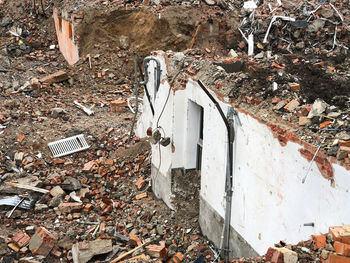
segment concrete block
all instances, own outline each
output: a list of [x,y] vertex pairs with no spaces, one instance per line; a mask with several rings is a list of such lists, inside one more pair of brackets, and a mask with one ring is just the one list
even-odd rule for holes
[[86,241],[74,244],[72,247],[72,251],[73,261],[75,263],[85,263],[89,261],[93,256],[101,254],[105,254],[111,252],[113,248],[112,247],[112,240],[102,239],[104,240],[96,240],[89,242]]

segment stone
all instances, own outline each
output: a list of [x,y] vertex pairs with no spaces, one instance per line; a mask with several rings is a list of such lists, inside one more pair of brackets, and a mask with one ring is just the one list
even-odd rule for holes
[[335,137],[338,139],[342,140],[343,141],[349,141],[350,139],[350,133],[346,132],[347,131],[343,131],[339,133],[337,133]]
[[279,102],[274,106],[274,107],[275,110],[279,110],[283,108],[286,104],[287,103],[283,100]]
[[42,211],[48,209],[48,205],[44,204],[36,203],[35,206],[34,210],[37,211]]
[[165,228],[161,225],[157,225],[156,229],[158,234],[162,236],[166,234],[166,232]]
[[70,191],[76,191],[81,189],[81,185],[80,181],[75,178],[71,177],[66,177],[66,179],[64,181],[62,186],[63,190]]
[[317,116],[317,117],[321,115],[321,114],[325,112],[325,111],[329,105],[327,103],[320,99],[316,99],[312,106],[312,107],[307,117],[310,119]]
[[7,16],[6,16],[2,18],[0,23],[0,27],[4,27],[8,26],[11,22],[11,18]]
[[330,252],[328,250],[324,249],[321,251],[321,255],[320,255],[322,259],[327,259]]
[[5,239],[0,237],[0,256],[8,254],[8,249],[7,244],[5,240]]
[[306,30],[307,32],[312,33],[316,33],[322,28],[325,26],[325,21],[320,19],[318,19],[314,20],[311,24],[309,24]]
[[49,207],[58,207],[63,201],[63,196],[61,195],[57,195],[55,196],[51,199],[49,203]]
[[92,257],[96,255],[105,254],[111,252],[113,249],[112,244],[112,240],[104,239],[99,239],[101,240],[96,240],[88,242],[87,241],[76,243],[72,246],[72,252],[73,262],[76,263],[85,263],[89,261]]
[[73,239],[69,236],[64,236],[64,237],[58,240],[57,245],[59,247],[63,249],[70,250],[72,248],[73,244]]
[[54,197],[58,195],[62,195],[62,197],[65,193],[63,189],[59,186],[57,186],[53,187],[50,191],[50,194]]
[[119,44],[120,48],[126,50],[128,49],[130,44],[129,43],[129,38],[126,36],[123,35],[119,37]]
[[311,124],[311,120],[304,116],[300,116],[299,119],[299,126],[304,126],[310,124]]
[[304,49],[305,47],[305,42],[304,41],[300,41],[302,42],[298,42],[296,45],[296,48],[299,49]]
[[64,109],[58,107],[56,108],[52,108],[50,109],[51,113],[51,117],[53,118],[57,118],[67,113]]

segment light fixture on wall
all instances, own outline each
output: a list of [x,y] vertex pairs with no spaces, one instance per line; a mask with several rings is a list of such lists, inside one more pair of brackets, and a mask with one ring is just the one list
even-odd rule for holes
[[151,144],[157,144],[158,142],[164,147],[168,146],[169,145],[171,141],[170,142],[170,137],[162,137],[162,136],[159,129],[157,129],[153,132],[151,127],[150,126],[147,130],[147,135],[149,136]]
[[169,145],[170,143],[170,137],[164,137],[166,138],[161,138],[160,143],[161,145],[165,147]]

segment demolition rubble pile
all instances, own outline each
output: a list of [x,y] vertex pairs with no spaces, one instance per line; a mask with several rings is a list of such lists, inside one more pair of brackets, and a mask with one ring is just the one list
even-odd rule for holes
[[312,235],[311,240],[299,242],[297,245],[291,245],[281,241],[273,247],[269,248],[264,256],[253,258],[243,258],[231,261],[237,263],[269,262],[272,263],[293,263],[322,262],[327,263],[344,262],[342,263],[350,262],[350,225],[344,226],[329,227],[329,233],[322,235]]
[[[150,261],[197,262],[214,260],[217,254],[201,234],[196,218],[186,217],[186,211],[169,211],[149,190],[150,175],[149,148],[148,143],[132,136],[129,144],[129,137],[132,115],[126,100],[133,95],[131,40],[121,47],[111,38],[107,41],[91,38],[83,58],[73,67],[69,68],[59,52],[52,19],[44,16],[52,13],[53,2],[58,2],[57,7],[106,7],[124,5],[123,1],[44,1],[44,9],[39,6],[33,11],[29,1],[0,1],[0,259],[4,262],[107,262],[117,259],[121,262]],[[181,40],[176,50],[189,46],[194,39],[194,48],[186,51],[184,67],[176,81],[179,86],[187,74],[202,80],[208,86],[231,98],[233,103],[252,112],[265,121],[288,122],[303,140],[316,144],[320,141],[319,135],[327,137],[321,146],[328,155],[334,156],[340,161],[349,163],[350,144],[349,65],[349,3],[345,1],[327,2],[309,1],[298,4],[293,1],[261,1],[257,4],[250,1],[246,4],[227,1],[175,1],[180,5],[201,8],[197,19],[190,17],[191,12],[182,12],[181,20],[194,25],[178,26],[182,31],[171,37],[172,42],[162,48],[173,48],[177,38]],[[349,243],[330,231],[330,235],[295,246],[278,245],[296,252],[300,262],[329,258],[329,262],[340,255],[349,256],[348,252],[342,252],[339,243]],[[47,143],[82,134],[86,140],[89,149],[55,158]],[[196,21],[209,24],[233,14],[238,28],[234,28],[235,22],[227,19],[227,28],[222,30],[224,23],[219,22],[222,36],[218,41],[205,41],[202,26],[197,38],[192,38],[197,28]],[[136,5],[163,12],[174,1],[138,1],[127,5],[129,9]],[[265,257],[245,262],[263,262],[271,257],[279,262],[285,250],[281,248],[271,248]],[[247,57],[249,43],[255,54]],[[96,21],[105,24],[103,18],[114,18],[102,15]],[[155,46],[148,46],[144,51],[151,51]],[[173,12],[171,20],[180,16]]]

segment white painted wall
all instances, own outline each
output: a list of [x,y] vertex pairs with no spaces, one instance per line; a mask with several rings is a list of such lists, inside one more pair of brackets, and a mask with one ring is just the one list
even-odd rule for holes
[[[314,163],[305,184],[300,183],[309,164],[307,160],[301,156],[298,150],[301,146],[295,143],[289,142],[285,147],[281,146],[268,127],[248,115],[239,113],[243,127],[236,127],[235,153],[234,160],[234,186],[231,223],[235,230],[260,254],[264,254],[268,247],[281,240],[290,243],[296,243],[301,240],[309,239],[311,234],[323,233],[327,232],[329,226],[346,224],[350,223],[350,211],[346,208],[350,201],[350,174],[344,167],[333,165],[334,171],[335,187],[331,186],[329,181],[323,177]],[[161,156],[157,145],[152,147],[152,163],[157,167],[161,163],[160,170],[165,174],[169,169],[178,167],[193,168],[188,161],[194,153],[187,148],[191,141],[191,123],[188,122],[189,100],[193,101],[204,108],[204,130],[201,181],[201,197],[205,200],[223,217],[225,209],[224,194],[227,145],[226,128],[215,106],[201,89],[195,81],[189,79],[185,90],[179,90],[171,93],[163,115],[159,122],[165,132],[166,136],[171,136],[175,149],[173,153],[170,146],[161,148]],[[161,87],[156,100],[156,118],[152,120],[149,109],[145,102],[143,114],[138,123],[139,136],[144,133],[140,132],[151,122],[153,127],[166,98],[170,86],[166,81]],[[229,105],[219,102],[225,114]],[[161,56],[163,73],[166,74],[164,59]],[[315,223],[315,227],[304,226],[304,223]]]

